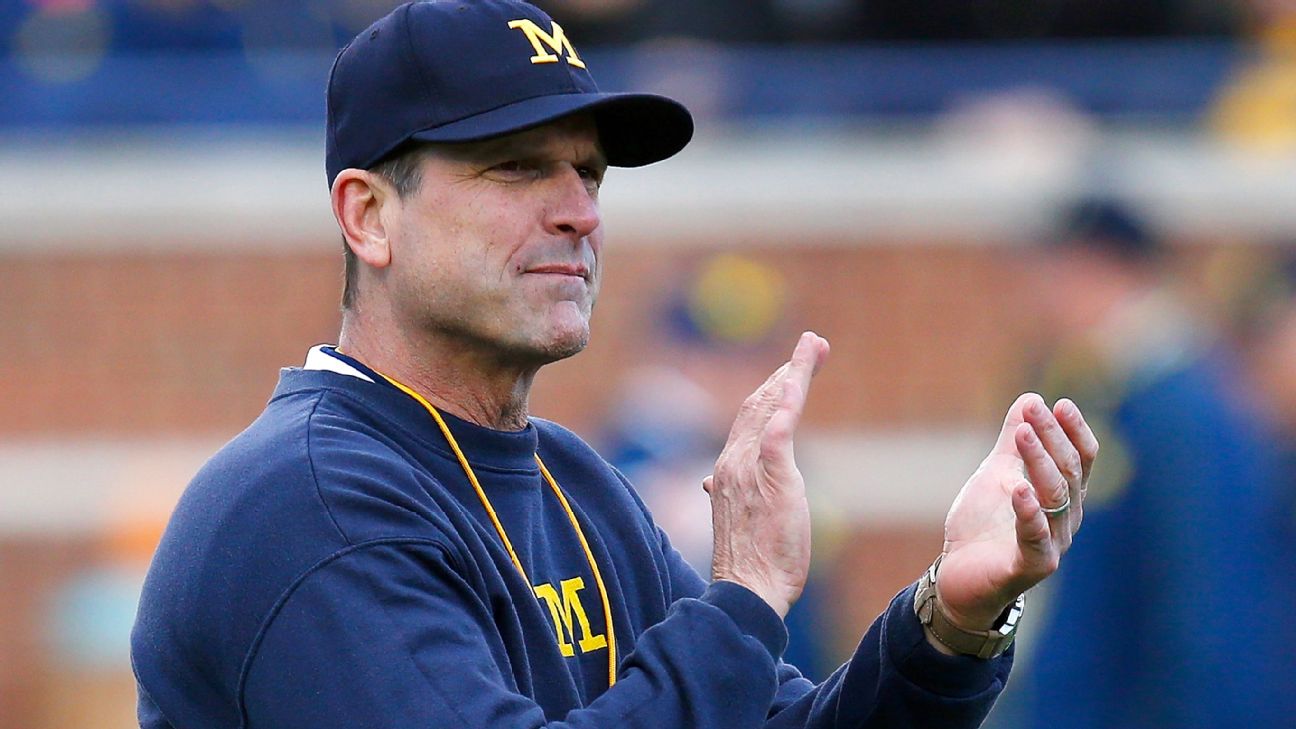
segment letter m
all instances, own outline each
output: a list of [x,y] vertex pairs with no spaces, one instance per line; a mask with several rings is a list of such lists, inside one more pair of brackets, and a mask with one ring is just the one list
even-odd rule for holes
[[552,22],[552,34],[546,32],[532,20],[524,18],[519,20],[509,21],[508,28],[522,30],[536,53],[530,60],[532,64],[555,63],[559,60],[559,54],[566,53],[566,62],[580,68],[586,68],[585,64],[578,56],[574,48],[560,25],[556,22]]
[[554,624],[558,645],[563,656],[574,656],[574,651],[571,640],[576,638],[573,625],[579,625],[582,636],[577,644],[583,654],[608,646],[604,634],[593,635],[586,612],[577,593],[585,587],[581,576],[560,581],[561,594],[549,583],[533,586],[536,596],[544,602],[548,608]]

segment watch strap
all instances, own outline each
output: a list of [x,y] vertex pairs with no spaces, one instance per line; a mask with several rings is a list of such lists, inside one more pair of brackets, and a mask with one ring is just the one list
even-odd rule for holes
[[937,600],[936,587],[937,572],[945,554],[941,554],[921,577],[915,594],[914,609],[920,623],[928,628],[933,636],[944,645],[959,654],[975,656],[984,659],[996,657],[1002,654],[1013,642],[1024,607],[1024,595],[1020,595],[999,617],[991,629],[984,631],[970,631],[955,625],[941,610]]

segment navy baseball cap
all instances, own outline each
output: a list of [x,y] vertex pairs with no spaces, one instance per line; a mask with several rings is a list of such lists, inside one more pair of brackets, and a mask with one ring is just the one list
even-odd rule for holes
[[341,169],[369,168],[410,140],[448,143],[480,140],[527,129],[583,110],[593,115],[609,165],[627,167],[646,165],[674,155],[686,145],[693,134],[693,118],[682,104],[666,97],[649,94],[600,92],[578,52],[559,24],[535,6],[516,0],[438,0],[403,4],[358,35],[337,56],[330,75],[327,94],[326,169],[330,187]]
[[1161,253],[1162,242],[1131,204],[1116,197],[1092,196],[1075,201],[1062,213],[1054,243],[1063,246],[1080,246],[1109,253],[1123,259],[1133,261],[1154,259]]

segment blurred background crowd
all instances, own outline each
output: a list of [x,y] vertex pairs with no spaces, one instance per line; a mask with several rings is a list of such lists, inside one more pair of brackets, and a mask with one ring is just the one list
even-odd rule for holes
[[[901,40],[1151,37],[1231,37],[1243,31],[1259,11],[1241,2],[1208,2],[1204,0],[1053,0],[1028,4],[999,0],[967,3],[948,0],[717,0],[703,4],[681,0],[552,0],[542,5],[562,16],[565,28],[591,46],[632,43],[666,37],[684,37],[721,42],[766,43]],[[10,3],[4,18],[20,29],[19,37],[8,40],[30,49],[37,43],[72,43],[77,39],[94,41],[109,50],[228,50],[275,48],[327,48],[343,43],[392,6],[383,0],[291,0],[265,4],[250,0],[46,0]]]
[[[1104,442],[1079,539],[1061,574],[1030,596],[1013,682],[990,720],[991,727],[1223,727],[1295,725],[1296,548],[1296,0],[708,0],[552,0],[545,2],[605,89],[649,89],[682,98],[698,115],[697,142],[672,162],[610,175],[602,196],[609,233],[607,278],[589,351],[542,374],[532,409],[575,428],[629,475],[687,558],[707,571],[710,515],[700,486],[739,402],[782,359],[798,331],[814,328],[833,342],[833,357],[816,383],[797,448],[817,521],[812,586],[790,617],[790,659],[820,678],[847,656],[865,625],[940,551],[943,511],[993,441],[1003,409],[1026,388],[1077,400]],[[0,729],[134,726],[128,636],[141,577],[178,493],[201,462],[259,412],[281,366],[298,364],[309,346],[335,338],[342,258],[323,183],[323,85],[335,50],[396,3],[382,0],[0,0],[0,504]]]

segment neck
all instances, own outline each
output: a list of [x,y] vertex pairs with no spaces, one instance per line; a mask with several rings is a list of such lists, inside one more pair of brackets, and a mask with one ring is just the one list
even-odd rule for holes
[[348,312],[344,314],[338,349],[386,376],[396,380],[418,393],[439,409],[471,423],[498,430],[513,431],[521,430],[527,426],[529,394],[537,368],[505,364],[497,354],[493,356],[461,341],[450,342],[422,332],[414,333],[397,329],[389,333],[365,326]]

